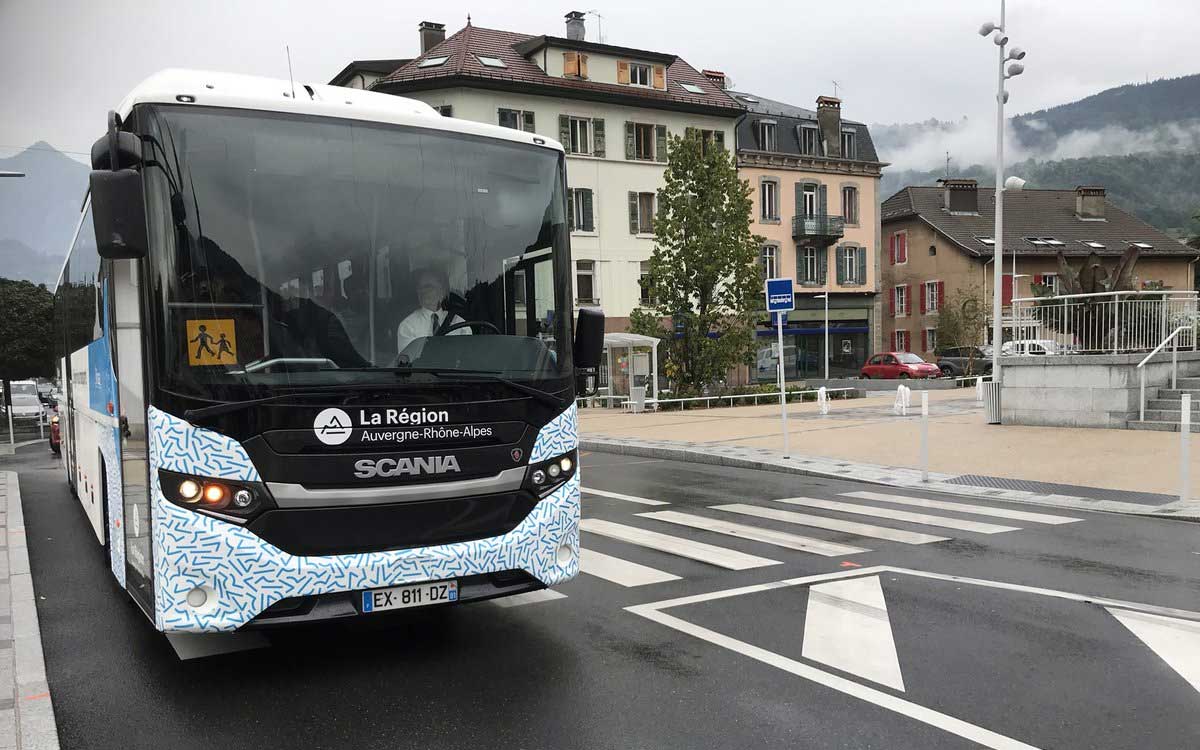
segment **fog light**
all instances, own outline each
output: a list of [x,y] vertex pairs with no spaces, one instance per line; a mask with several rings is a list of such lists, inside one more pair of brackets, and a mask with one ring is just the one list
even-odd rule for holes
[[178,490],[180,497],[187,502],[195,502],[199,500],[201,492],[200,484],[190,479],[180,483]]
[[561,470],[558,464],[550,464],[547,469],[548,474],[552,478],[556,478],[561,474]]
[[213,505],[221,503],[225,498],[226,494],[226,490],[224,486],[217,484],[207,484],[204,489],[204,501]]
[[234,505],[240,508],[247,508],[253,501],[253,494],[249,491],[245,489],[239,489],[234,493],[233,500]]
[[194,608],[203,607],[207,600],[207,592],[201,587],[196,587],[188,592],[186,599],[187,603]]
[[565,567],[570,564],[574,557],[574,551],[569,544],[563,544],[558,547],[556,556],[557,558],[557,564],[561,567]]
[[545,473],[541,470],[537,470],[532,474],[532,479],[534,483],[539,485],[545,483],[546,479]]
[[573,465],[572,461],[569,457],[565,457],[561,459],[560,464],[563,472],[570,472]]

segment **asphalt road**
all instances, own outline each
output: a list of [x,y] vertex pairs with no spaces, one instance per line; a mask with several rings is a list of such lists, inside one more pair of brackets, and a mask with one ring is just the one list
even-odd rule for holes
[[[555,591],[565,596],[502,607],[493,602],[412,612],[397,618],[271,632],[267,648],[184,661],[117,588],[55,461],[38,445],[0,463],[20,471],[27,535],[61,744],[65,748],[740,748],[744,747],[883,748],[1191,748],[1200,746],[1200,625],[1177,610],[1200,611],[1200,525],[979,501],[831,480],[596,454],[583,458],[584,485],[609,495],[585,495],[584,574]],[[921,505],[918,497],[974,505],[972,509]],[[889,498],[845,496],[855,492],[881,493]]]

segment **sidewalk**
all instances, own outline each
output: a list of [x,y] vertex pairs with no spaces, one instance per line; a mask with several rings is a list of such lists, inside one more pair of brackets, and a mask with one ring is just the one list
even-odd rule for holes
[[0,557],[0,748],[19,748],[23,750],[56,750],[59,746],[52,702],[48,688],[34,592],[27,551],[22,507],[17,472],[0,471],[0,543],[5,545],[7,554]]
[[893,415],[894,392],[857,400],[831,401],[829,415],[820,415],[816,403],[788,404],[791,461],[783,461],[779,405],[722,408],[634,415],[599,409],[580,410],[580,431],[591,448],[659,456],[668,449],[689,460],[702,460],[705,454],[768,464],[781,470],[856,478],[901,486],[919,485],[931,489],[1073,507],[1200,518],[1200,444],[1191,453],[1192,502],[1179,505],[1179,433],[987,425],[973,389],[929,393],[929,471],[938,488],[920,482],[919,451],[920,394],[914,392],[908,418]]

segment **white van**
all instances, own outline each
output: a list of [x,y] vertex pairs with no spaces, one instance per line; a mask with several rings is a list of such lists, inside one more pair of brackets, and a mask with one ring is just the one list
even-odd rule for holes
[[40,419],[44,412],[44,407],[38,395],[37,384],[33,381],[14,381],[10,383],[12,399],[12,418]]
[[1005,342],[1001,347],[1001,356],[1030,356],[1057,355],[1066,353],[1061,345],[1053,340],[1017,340]]

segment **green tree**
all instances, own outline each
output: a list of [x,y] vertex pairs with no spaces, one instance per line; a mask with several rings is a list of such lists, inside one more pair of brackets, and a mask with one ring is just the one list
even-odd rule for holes
[[54,374],[53,317],[53,297],[44,284],[0,278],[0,380],[16,380],[37,377],[49,377]]
[[967,370],[968,374],[974,370],[973,357],[974,347],[985,340],[989,321],[988,308],[981,289],[977,285],[956,288],[950,295],[938,313],[938,321],[936,331],[936,342],[939,350],[955,347],[971,347]]
[[724,376],[733,365],[753,363],[755,323],[761,303],[761,280],[758,263],[758,249],[763,238],[750,234],[751,188],[747,182],[739,179],[732,152],[704,143],[700,133],[690,128],[684,137],[670,136],[664,187],[659,190],[655,226],[656,243],[650,261],[651,302],[631,314],[631,331],[656,336],[666,341],[664,373],[676,381],[683,392],[698,393],[707,383]]

